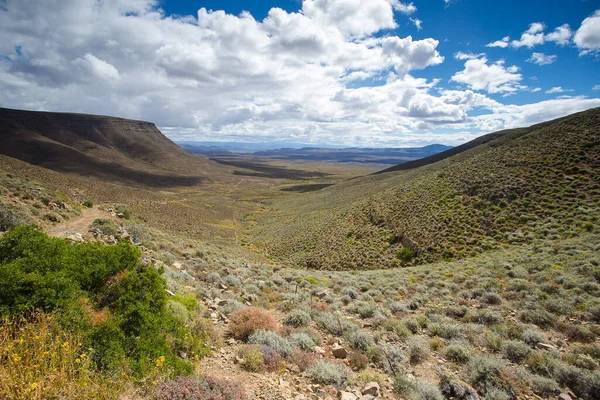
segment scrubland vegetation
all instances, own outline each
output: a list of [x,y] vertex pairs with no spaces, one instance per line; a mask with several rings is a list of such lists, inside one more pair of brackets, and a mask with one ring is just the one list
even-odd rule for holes
[[[188,188],[166,194],[137,190],[106,202],[107,193],[124,193],[123,189],[96,182],[80,191],[58,183],[61,176],[40,170],[35,173],[53,179],[33,180],[7,172],[0,173],[0,399],[208,399],[355,398],[435,399],[600,398],[600,194],[599,113],[597,109],[534,129],[517,131],[443,161],[417,169],[355,179],[314,193],[286,194],[265,177],[263,189],[243,194],[218,182],[219,195],[201,195]],[[78,218],[85,220],[85,236],[66,239],[49,236],[43,232]]]

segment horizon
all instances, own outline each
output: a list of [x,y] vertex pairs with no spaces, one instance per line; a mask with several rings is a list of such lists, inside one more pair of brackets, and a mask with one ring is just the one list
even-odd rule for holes
[[600,8],[588,2],[570,0],[547,2],[535,0],[524,5],[514,0],[483,4],[460,0],[402,2],[398,0],[290,0],[247,2],[203,0],[114,0],[98,3],[92,0],[66,0],[56,4],[51,0],[0,0],[0,107],[35,110],[101,114],[154,122],[167,137],[177,142],[259,143],[265,146],[297,144],[307,147],[407,148],[439,144],[455,146],[494,131],[530,125],[600,106],[600,83],[597,72],[600,59]]

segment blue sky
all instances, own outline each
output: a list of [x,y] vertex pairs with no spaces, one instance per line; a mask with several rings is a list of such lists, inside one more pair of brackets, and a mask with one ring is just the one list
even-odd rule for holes
[[600,105],[600,3],[593,1],[524,1],[432,0],[411,2],[396,0],[281,0],[277,1],[155,0],[107,0],[99,5],[93,0],[0,0],[0,106],[43,110],[99,113],[153,121],[175,140],[264,142],[368,146],[401,146],[437,143],[457,144],[494,130],[531,124]]

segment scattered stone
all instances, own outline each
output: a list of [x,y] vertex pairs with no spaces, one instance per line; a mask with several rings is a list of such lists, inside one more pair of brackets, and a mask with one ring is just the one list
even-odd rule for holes
[[338,346],[333,347],[332,352],[333,356],[336,358],[340,359],[344,359],[347,357],[348,353],[344,347],[338,345]]
[[117,217],[122,219],[125,218],[124,214],[122,213],[117,213],[116,215]]
[[83,242],[84,240],[83,235],[80,233],[76,233],[67,237],[67,239],[76,242]]
[[558,400],[572,400],[571,396],[569,396],[569,395],[565,393],[562,393],[558,396]]
[[375,396],[368,394],[366,395],[362,396],[361,395],[360,400],[371,400],[375,399]]
[[175,269],[181,270],[182,268],[182,264],[180,262],[176,262],[172,264],[172,267],[177,268]]
[[171,291],[167,289],[165,289],[166,293],[170,295],[171,296],[176,296],[174,295],[176,294]]
[[214,302],[218,307],[222,307],[226,305],[227,303],[227,301],[219,298],[215,298]]
[[553,345],[545,343],[538,343],[537,346],[538,348],[548,350],[557,350],[557,347]]
[[320,300],[321,299],[325,298],[328,294],[328,292],[326,291],[320,291],[316,293],[316,298],[317,296]]
[[227,290],[228,288],[229,287],[224,284],[220,284],[220,288],[223,290]]
[[314,350],[315,352],[319,354],[325,354],[325,350],[322,347],[316,346],[315,345]]
[[380,387],[378,383],[376,382],[370,382],[361,390],[361,394],[364,395],[371,395],[375,397],[379,396]]
[[349,392],[343,391],[339,391],[338,394],[338,399],[341,400],[358,400],[358,397],[355,395]]

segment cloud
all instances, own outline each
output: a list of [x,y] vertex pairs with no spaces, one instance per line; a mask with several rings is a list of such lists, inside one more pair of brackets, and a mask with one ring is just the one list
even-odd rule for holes
[[[485,54],[454,55],[465,62],[465,70],[454,75],[454,82],[465,83],[466,89],[448,90],[439,78],[415,78],[414,72],[444,63],[436,38],[416,39],[398,36],[388,30],[415,10],[414,5],[391,0],[307,0],[296,13],[273,7],[262,21],[247,13],[236,15],[201,8],[195,16],[166,16],[156,0],[6,0],[4,9],[0,9],[0,49],[0,106],[28,109],[102,114],[153,121],[170,137],[177,140],[237,141],[301,141],[308,144],[336,143],[351,146],[384,146],[417,145],[439,142],[455,144],[488,131],[492,126],[501,128],[534,119],[549,110],[503,104],[489,97],[489,93],[509,94],[524,88],[517,67],[487,61]],[[592,99],[573,98],[545,104],[555,114],[600,105]]]
[[542,89],[538,87],[531,89],[531,92],[534,93],[540,92]]
[[600,85],[595,85],[592,89],[592,90],[597,91],[599,91],[600,89]]
[[519,68],[515,66],[506,67],[503,60],[488,65],[488,61],[486,57],[480,57],[482,58],[470,59],[466,61],[464,70],[456,73],[451,79],[453,81],[466,84],[471,90],[486,91],[489,93],[511,93],[523,88],[519,83],[522,79],[522,75],[518,73]]
[[413,4],[405,4],[396,0],[372,0],[365,2],[358,0],[304,0],[302,4],[302,10],[304,15],[309,18],[317,24],[324,27],[336,27],[342,34],[352,37],[364,37],[384,29],[392,29],[397,27],[394,17],[394,10],[410,14],[417,10]]
[[562,93],[571,91],[573,90],[564,89],[560,86],[556,86],[558,87],[554,87],[546,91],[545,93],[550,94]]
[[563,46],[568,45],[570,41],[573,34],[568,24],[564,24],[564,25],[557,27],[554,31],[550,33],[545,36],[545,40],[548,41],[554,42],[559,45]]
[[410,18],[410,21],[416,26],[417,30],[421,30],[422,28],[422,21],[420,19],[416,18]]
[[544,65],[548,65],[553,63],[557,60],[557,56],[555,55],[547,55],[543,53],[540,53],[534,52],[531,57],[527,60],[525,61],[532,63],[542,66]]
[[585,55],[591,53],[600,51],[600,10],[597,10],[593,15],[585,19],[573,37],[574,42],[580,51],[580,55]]
[[460,60],[465,60],[476,59],[481,57],[485,57],[487,55],[484,53],[475,54],[473,53],[468,53],[460,52],[460,51],[454,54],[454,58]]
[[532,48],[538,45],[542,45],[546,42],[553,42],[561,46],[568,45],[573,34],[568,23],[558,27],[553,31],[547,34],[544,33],[545,25],[540,22],[535,22],[529,25],[528,30],[523,33],[519,39],[510,41],[510,37],[507,36],[500,40],[487,44],[487,47],[496,47],[505,48],[510,46],[517,49],[523,47]]
[[539,22],[531,23],[528,30],[522,34],[520,40],[514,40],[510,42],[511,47],[518,48],[525,46],[526,47],[531,48],[539,44],[543,44],[545,40],[545,36],[543,32],[545,28],[544,24]]
[[487,44],[486,47],[496,47],[505,48],[509,46],[510,37],[508,35],[500,40],[490,43]]

